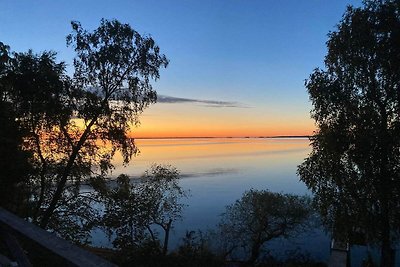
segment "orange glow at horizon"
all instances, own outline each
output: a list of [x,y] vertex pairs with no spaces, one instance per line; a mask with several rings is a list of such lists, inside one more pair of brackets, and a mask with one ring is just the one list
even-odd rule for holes
[[160,103],[152,106],[143,113],[140,117],[141,124],[137,127],[132,127],[129,136],[135,138],[154,138],[177,137],[249,137],[272,136],[288,136],[311,135],[315,129],[313,122],[307,115],[299,114],[295,112],[280,113],[276,116],[269,111],[261,108],[213,108],[190,104],[164,104]]

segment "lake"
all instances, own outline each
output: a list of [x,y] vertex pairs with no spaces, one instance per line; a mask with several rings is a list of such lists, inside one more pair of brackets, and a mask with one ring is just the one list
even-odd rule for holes
[[[128,166],[123,166],[121,157],[117,155],[114,161],[116,168],[113,172],[113,176],[117,176],[122,173],[135,177],[139,176],[154,163],[171,165],[177,168],[181,174],[181,179],[180,183],[183,188],[190,191],[190,196],[185,202],[187,206],[183,213],[183,220],[176,223],[171,237],[171,249],[175,247],[184,235],[187,230],[206,230],[214,227],[220,219],[220,214],[224,211],[225,206],[240,198],[245,191],[251,189],[267,189],[273,192],[291,193],[301,195],[310,194],[305,185],[301,182],[296,174],[297,167],[310,152],[309,140],[305,138],[200,138],[198,139],[140,139],[135,141],[141,153],[134,158]],[[293,239],[287,240],[279,239],[269,243],[267,247],[275,255],[284,257],[285,252],[299,249],[308,253],[315,259],[326,261],[329,256],[330,239],[325,235],[321,229],[315,229]],[[94,240],[95,245],[109,246],[107,239],[99,234]]]

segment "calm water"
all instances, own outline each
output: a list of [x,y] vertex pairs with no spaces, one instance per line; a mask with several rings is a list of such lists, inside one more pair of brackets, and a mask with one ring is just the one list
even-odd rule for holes
[[[296,168],[304,159],[310,151],[308,139],[279,139],[213,138],[209,139],[170,139],[136,140],[141,153],[131,161],[129,166],[122,166],[120,156],[115,159],[116,168],[112,174],[116,176],[122,172],[131,176],[139,176],[154,163],[172,165],[179,169],[182,176],[181,187],[190,190],[190,197],[184,202],[188,205],[183,214],[183,220],[176,223],[171,242],[172,247],[176,245],[183,236],[186,230],[192,230],[213,228],[220,219],[219,215],[224,211],[225,206],[240,198],[243,192],[252,188],[257,189],[267,189],[273,192],[291,193],[300,195],[309,194],[305,185],[300,181],[296,174]],[[329,239],[321,230],[315,229],[295,239],[289,240],[278,240],[267,246],[276,253],[282,255],[288,250],[292,250],[298,247],[308,251],[313,257],[325,261],[329,255]],[[98,238],[99,245],[107,245],[105,240]]]

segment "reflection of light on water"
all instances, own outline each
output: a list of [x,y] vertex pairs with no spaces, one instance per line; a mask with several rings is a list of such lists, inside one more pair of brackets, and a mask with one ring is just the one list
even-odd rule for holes
[[[293,193],[302,195],[309,193],[304,184],[300,182],[296,174],[297,165],[301,163],[310,151],[308,139],[255,139],[233,138],[211,138],[209,139],[144,139],[135,141],[141,153],[134,158],[129,166],[123,167],[121,155],[117,156],[114,161],[116,168],[113,172],[114,176],[124,173],[135,177],[139,176],[154,163],[169,164],[179,169],[182,175],[181,186],[185,189],[190,190],[190,197],[186,202],[188,206],[184,212],[182,221],[176,223],[171,240],[171,248],[175,247],[187,230],[203,230],[214,227],[220,219],[219,215],[224,211],[225,206],[232,203],[241,197],[243,192],[252,188],[259,189],[267,189],[273,192]],[[328,257],[329,250],[329,241],[321,231],[316,230],[317,234],[313,233],[304,234],[300,239],[289,241],[276,241],[273,246],[278,249],[283,246],[296,248],[299,242],[313,254],[320,258]],[[322,244],[326,241],[326,246]]]
[[309,151],[308,143],[308,139],[269,139],[213,138],[211,139],[141,139],[136,141],[140,154],[132,159],[131,163],[125,167],[122,166],[122,157],[117,154],[114,163],[116,168],[113,172],[114,176],[123,173],[130,175],[139,175],[145,171],[152,163],[161,163],[174,165],[183,173],[193,173],[197,172],[201,173],[211,169],[222,169],[232,168],[237,169],[250,167],[258,169],[278,169],[287,164],[295,165],[300,163]]

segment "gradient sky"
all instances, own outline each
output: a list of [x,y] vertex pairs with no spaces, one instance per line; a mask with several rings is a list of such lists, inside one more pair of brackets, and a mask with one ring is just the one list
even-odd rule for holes
[[32,49],[37,52],[50,49],[58,52],[58,58],[69,63],[68,71],[72,73],[73,50],[65,46],[65,36],[71,32],[70,21],[78,19],[87,30],[93,30],[98,26],[101,18],[116,19],[129,24],[141,34],[150,34],[170,60],[170,66],[161,72],[161,79],[153,85],[160,97],[160,101],[146,110],[141,117],[141,126],[133,131],[132,137],[196,136],[247,136],[300,135],[311,134],[314,129],[313,121],[309,117],[310,105],[304,82],[315,67],[323,67],[328,32],[334,30],[348,4],[361,6],[361,0],[212,0],[179,0],[73,1],[36,0],[32,1],[0,0],[0,40],[10,46],[12,50],[20,52]]

